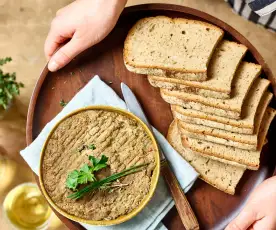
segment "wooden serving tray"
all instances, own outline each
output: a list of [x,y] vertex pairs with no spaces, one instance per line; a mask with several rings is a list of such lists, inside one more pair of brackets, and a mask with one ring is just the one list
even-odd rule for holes
[[[59,103],[61,99],[68,101],[95,75],[98,75],[106,82],[121,96],[120,87],[120,82],[125,82],[135,93],[142,105],[151,123],[160,131],[165,135],[172,120],[172,116],[169,105],[160,98],[159,90],[150,86],[145,76],[132,73],[125,68],[122,55],[123,43],[128,31],[137,20],[144,17],[160,15],[166,15],[172,17],[180,17],[197,19],[209,22],[222,28],[226,32],[225,37],[243,44],[249,48],[245,60],[259,63],[263,68],[262,76],[267,78],[273,83],[271,88],[276,94],[276,81],[266,63],[258,52],[248,40],[230,26],[216,18],[200,11],[186,7],[173,5],[161,4],[148,4],[126,8],[123,12],[115,28],[107,38],[99,44],[86,51],[75,59],[67,66],[63,69],[55,73],[48,73],[47,67],[43,70],[33,92],[29,108],[27,122],[27,144],[29,145],[39,134],[47,122],[57,115],[62,109]],[[224,193],[212,187],[198,179],[193,187],[187,194],[188,199],[200,223],[201,229],[224,229],[227,224],[236,216],[243,206],[251,191],[260,183],[267,178],[272,176],[275,170],[276,160],[275,148],[272,140],[264,148],[262,153],[261,166],[258,171],[247,171],[238,185],[236,195],[232,196]],[[173,208],[164,219],[163,222],[169,229],[177,230],[184,229],[175,208]],[[71,229],[83,229],[80,225],[61,216],[59,216],[64,223]],[[270,139],[275,138],[276,129],[275,120],[270,129]]]

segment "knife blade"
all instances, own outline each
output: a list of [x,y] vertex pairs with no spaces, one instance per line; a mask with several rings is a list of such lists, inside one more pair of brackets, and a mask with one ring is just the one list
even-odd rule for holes
[[142,108],[136,97],[132,91],[126,84],[122,83],[121,84],[121,88],[125,102],[129,111],[133,113],[143,121],[149,128],[152,132],[152,128],[147,118],[144,113]]
[[[134,114],[142,120],[147,126],[153,134],[154,136],[153,129],[146,116],[139,102],[134,94],[131,90],[126,84],[122,83],[121,84],[121,88],[125,102],[129,111]],[[160,145],[157,143],[159,148],[161,160],[165,160],[165,155],[164,157],[163,151]]]
[[[159,151],[161,156],[162,162],[161,172],[170,190],[180,217],[184,226],[185,226],[186,230],[195,230],[199,229],[199,225],[194,213],[182,189],[179,184],[168,163],[160,145],[158,144]],[[124,99],[126,104],[129,111],[141,119],[147,126],[155,137],[153,129],[146,116],[139,102],[134,94],[130,88],[125,84],[121,82],[121,88]]]

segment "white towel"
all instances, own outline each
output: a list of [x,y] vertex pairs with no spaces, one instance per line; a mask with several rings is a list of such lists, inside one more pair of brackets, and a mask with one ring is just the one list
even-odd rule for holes
[[[80,91],[74,97],[55,118],[46,125],[36,139],[30,145],[20,152],[22,156],[35,173],[39,174],[39,169],[40,153],[44,143],[50,131],[58,121],[71,112],[77,109],[93,105],[107,105],[117,107],[123,109],[127,109],[124,101],[120,99],[116,93],[97,76],[96,76]],[[136,230],[156,230],[154,229],[162,230],[167,228],[160,222],[163,218],[174,205],[173,201],[162,177],[160,177],[154,196],[146,207],[135,217],[128,221],[118,225],[105,227],[82,224],[87,230]],[[164,154],[172,166],[175,174],[182,188],[187,192],[198,177],[198,173],[172,148],[164,137],[156,130],[154,130],[157,140],[164,150]]]

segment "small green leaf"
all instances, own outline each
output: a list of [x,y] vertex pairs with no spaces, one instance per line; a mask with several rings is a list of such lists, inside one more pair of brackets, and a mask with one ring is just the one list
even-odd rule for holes
[[78,170],[73,170],[75,171],[70,172],[68,176],[67,175],[66,183],[66,187],[73,190],[76,190],[78,183],[78,178],[79,174]]
[[89,156],[89,159],[93,165],[94,169],[93,167],[93,171],[98,171],[103,168],[107,167],[108,156],[107,158],[104,154],[103,156],[102,154],[101,159],[98,159],[93,156]]
[[[86,164],[85,164],[81,167],[79,171],[78,170],[74,170],[68,174],[66,181],[66,187],[73,190],[74,191],[77,189],[78,185],[82,184],[86,184],[89,182],[93,182],[97,181],[96,176],[95,178],[94,172],[106,167],[108,158],[104,155],[102,155],[100,160],[92,156],[89,156],[89,160],[90,160],[93,166]],[[83,147],[83,146],[81,147],[86,148],[89,146]]]
[[89,173],[90,171],[88,164],[85,164],[81,167],[80,172],[82,172]]
[[60,101],[60,105],[63,107],[65,107],[67,104],[63,99]]
[[94,150],[97,148],[94,146],[96,145],[92,144],[88,146],[89,149]]
[[92,172],[91,168],[86,164],[84,165],[83,165],[78,176],[78,180],[77,180],[79,184],[87,184],[85,183],[96,181],[96,179],[93,173]]
[[99,170],[107,167],[107,164],[106,163],[100,164],[101,163],[97,164],[94,168],[93,171],[99,171]]
[[0,59],[0,66],[5,64],[13,60],[12,59],[11,57],[7,57],[3,59]]
[[73,190],[74,191],[75,191],[78,184],[78,183],[77,179],[74,179],[69,177],[68,179],[67,177],[66,183],[66,187]]
[[96,158],[93,156],[89,156],[89,159],[93,166],[96,166],[100,160]]

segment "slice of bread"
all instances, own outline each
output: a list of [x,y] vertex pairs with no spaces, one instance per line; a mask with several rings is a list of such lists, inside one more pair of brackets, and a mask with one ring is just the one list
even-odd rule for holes
[[[249,134],[258,133],[259,127],[263,117],[265,111],[273,97],[273,94],[269,92],[265,92],[263,96],[259,102],[259,100],[257,95],[261,93],[259,90],[254,96],[248,93],[249,101],[247,97],[241,112],[245,114],[245,116],[243,119],[239,120],[221,117],[213,115],[207,114],[203,112],[190,109],[184,109],[182,106],[172,105],[171,108],[174,118],[178,119],[182,121],[194,124],[202,125],[229,131],[232,132],[244,134]],[[253,99],[258,99],[258,100],[251,100]]]
[[169,128],[167,138],[169,142],[182,157],[191,164],[200,175],[200,178],[209,184],[225,192],[233,195],[235,193],[235,189],[246,168],[227,164],[207,158],[201,155],[195,153],[189,149],[182,147],[180,134],[178,132],[177,125],[175,121],[173,121]]
[[252,134],[258,134],[259,132],[260,127],[264,117],[266,111],[273,97],[273,94],[268,91],[263,95],[263,96],[259,104],[257,109],[256,116],[254,118],[254,130]]
[[[239,142],[226,139],[212,136],[211,135],[207,135],[203,133],[196,133],[190,132],[185,129],[180,125],[179,128],[180,131],[183,136],[194,138],[200,140],[202,140],[212,142],[218,144],[235,147],[240,149],[251,150],[255,150],[257,149],[257,145],[253,145]],[[245,134],[243,135],[248,135],[246,134]],[[211,127],[210,129],[212,129]]]
[[171,18],[163,16],[159,16],[155,17],[150,17],[141,19],[132,27],[127,36],[124,45],[124,61],[126,66],[130,71],[143,74],[154,75],[165,75],[168,73],[176,74],[174,77],[187,80],[202,81],[207,79],[207,68],[213,52],[217,44],[222,38],[224,33],[223,30],[211,24],[205,22],[181,18]]
[[[164,89],[160,90],[162,98],[167,102],[175,105],[179,105],[185,108],[190,109],[196,110],[210,114],[233,119],[241,119],[241,115],[243,103],[245,100],[247,94],[247,90],[260,91],[264,93],[268,86],[270,82],[265,79],[257,78],[250,90],[251,83],[239,84],[233,85],[240,87],[235,87],[234,92],[241,92],[236,94],[230,99],[219,99],[209,98],[197,95],[194,95],[178,91],[171,91]],[[242,79],[246,79],[246,76],[243,76]]]
[[267,109],[260,128],[258,138],[258,146],[256,151],[246,150],[224,145],[211,142],[188,137],[182,134],[182,142],[183,146],[189,148],[193,151],[206,157],[210,157],[214,159],[220,160],[221,159],[238,163],[244,165],[246,165],[248,169],[256,170],[259,168],[260,160],[260,154],[263,146],[265,142],[266,135],[268,131],[270,125],[276,113],[276,110],[268,107]]
[[177,79],[172,75],[162,77],[158,76],[148,76],[148,80],[152,86],[172,90],[177,90],[182,91],[188,93],[196,94],[208,97],[218,98],[222,99],[226,99],[230,98],[231,90],[231,86],[232,80],[240,62],[248,49],[244,45],[229,41],[223,40],[218,46],[215,51],[213,55],[210,63],[208,67],[208,78],[205,82],[188,81]]
[[[198,134],[198,136],[212,136],[212,137],[226,140],[226,146],[228,141],[238,142],[239,143],[243,143],[257,147],[258,138],[257,135],[259,134],[240,134],[223,130],[206,126],[199,125],[187,123],[188,122],[179,121],[179,124],[181,128],[190,133]],[[209,138],[202,138],[206,140]]]
[[258,139],[258,150],[261,151],[263,146],[266,142],[266,138],[270,125],[271,124],[273,120],[276,115],[276,110],[272,108],[268,107],[265,113],[261,124],[260,127]]

